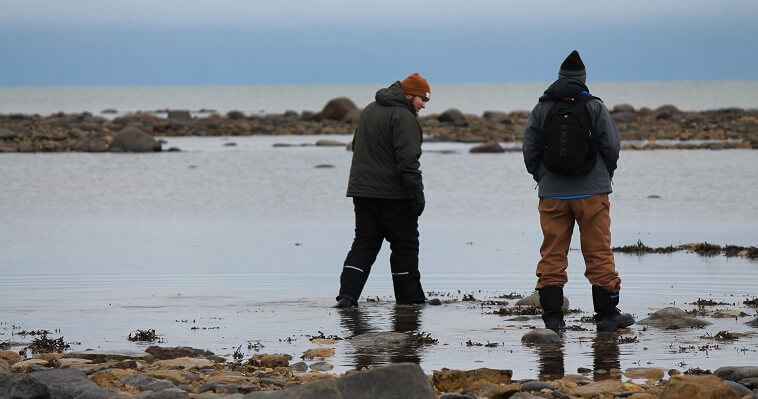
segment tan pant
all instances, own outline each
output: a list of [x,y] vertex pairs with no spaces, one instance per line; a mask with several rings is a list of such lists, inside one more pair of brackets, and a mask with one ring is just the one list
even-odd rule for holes
[[544,239],[540,249],[541,259],[538,264],[536,274],[538,276],[537,289],[547,286],[556,286],[563,287],[568,280],[566,271],[568,263],[568,253],[575,222],[579,225],[582,252],[585,262],[585,277],[593,284],[608,290],[619,290],[621,281],[615,269],[614,257],[611,249],[610,218],[609,214],[610,206],[608,194],[598,194],[586,198],[563,200],[547,198],[540,198],[538,207]]

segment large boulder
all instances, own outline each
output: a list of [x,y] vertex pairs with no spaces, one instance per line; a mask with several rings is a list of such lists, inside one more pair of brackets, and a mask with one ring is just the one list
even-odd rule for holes
[[702,399],[740,399],[740,395],[726,384],[720,379],[712,375],[677,375],[671,377],[660,396],[661,399],[691,399],[695,398]]
[[332,120],[342,120],[358,109],[354,102],[348,98],[344,97],[339,97],[329,101],[320,113],[321,118]]
[[437,117],[438,121],[442,122],[453,123],[458,126],[463,126],[467,125],[466,117],[459,109],[452,108],[445,111]]
[[273,392],[256,392],[246,395],[245,399],[295,399],[304,398],[339,399],[343,398],[360,399],[371,399],[375,398],[392,399],[410,398],[425,399],[438,399],[434,389],[428,378],[417,364],[405,363],[399,363],[354,373],[339,378],[319,380]]
[[645,325],[667,329],[688,328],[703,327],[712,323],[707,321],[701,320],[691,316],[682,310],[675,307],[667,307],[656,312],[644,319],[637,322],[637,324]]
[[100,399],[119,399],[120,395],[115,392],[104,389],[89,380],[83,372],[78,370],[69,368],[70,369],[58,369],[46,370],[25,374],[10,374],[0,380],[0,397],[5,398],[33,399],[40,398],[77,398]]
[[157,141],[151,136],[136,127],[131,126],[123,129],[115,135],[109,147],[109,151],[116,152],[156,152],[161,151],[161,142]]
[[506,151],[499,143],[494,141],[492,141],[470,148],[469,153],[502,153]]

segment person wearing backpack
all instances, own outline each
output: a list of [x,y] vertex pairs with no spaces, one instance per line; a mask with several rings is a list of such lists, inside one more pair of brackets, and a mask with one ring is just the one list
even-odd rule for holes
[[543,311],[542,317],[546,328],[559,332],[566,328],[561,308],[563,301],[563,287],[567,281],[568,253],[575,222],[579,225],[582,252],[585,262],[585,276],[591,284],[596,323],[598,332],[614,331],[635,324],[630,314],[620,312],[618,308],[621,279],[616,269],[611,247],[609,194],[612,190],[612,178],[619,158],[620,134],[608,110],[600,99],[591,95],[586,85],[586,69],[578,53],[575,49],[561,64],[557,80],[547,88],[530,114],[523,137],[523,153],[525,166],[538,185],[540,223],[543,233],[543,240],[540,250],[541,257],[536,270],[538,280],[536,286]]

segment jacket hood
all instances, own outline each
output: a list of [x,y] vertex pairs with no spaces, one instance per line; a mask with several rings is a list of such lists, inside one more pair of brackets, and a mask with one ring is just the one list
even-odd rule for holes
[[589,90],[585,84],[578,80],[569,78],[561,78],[552,83],[545,91],[542,97],[540,97],[539,101],[552,100],[568,97],[575,97],[581,94],[589,94]]
[[375,99],[378,104],[384,106],[398,106],[408,108],[413,113],[415,113],[411,105],[406,98],[406,94],[402,90],[400,81],[397,81],[386,88],[382,88],[376,92]]

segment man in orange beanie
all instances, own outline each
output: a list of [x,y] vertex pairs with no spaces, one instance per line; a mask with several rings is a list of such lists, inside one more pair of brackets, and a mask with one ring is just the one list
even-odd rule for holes
[[425,207],[424,189],[419,160],[421,155],[422,131],[416,117],[430,99],[430,85],[420,74],[414,73],[406,78],[378,91],[373,102],[362,111],[353,140],[353,155],[346,196],[353,198],[355,217],[355,236],[350,250],[344,262],[341,274],[337,308],[355,308],[384,239],[390,243],[391,252],[390,261],[396,302],[400,304],[424,304],[426,299],[421,285],[418,264],[419,242],[418,219]]

